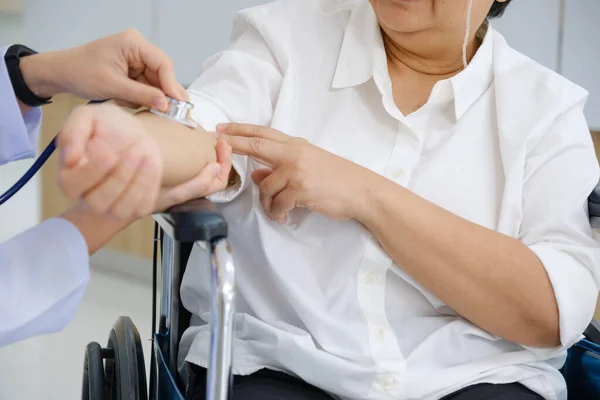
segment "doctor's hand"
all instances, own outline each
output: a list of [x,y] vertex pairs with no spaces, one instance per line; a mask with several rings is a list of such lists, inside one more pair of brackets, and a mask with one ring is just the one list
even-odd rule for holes
[[58,146],[61,157],[58,172],[58,182],[61,188],[69,199],[79,200],[94,212],[111,215],[123,219],[136,219],[167,208],[178,203],[210,194],[225,186],[231,165],[231,149],[224,141],[217,146],[218,162],[206,165],[197,176],[182,184],[168,188],[162,188],[163,170],[163,156],[157,142],[148,134],[138,119],[116,106],[106,104],[79,107],[71,114],[58,138]]
[[375,173],[352,162],[324,150],[301,138],[291,137],[272,128],[243,124],[221,124],[216,128],[222,139],[227,141],[232,148],[234,153],[248,156],[267,167],[253,171],[252,179],[259,186],[261,204],[270,218],[279,223],[286,223],[288,212],[296,208],[306,208],[334,219],[349,219],[358,218],[361,210],[365,210],[364,196],[372,180],[377,177]]
[[181,100],[189,100],[185,90],[176,80],[172,61],[163,51],[149,42],[135,30],[129,30],[124,32],[103,38],[75,48],[29,56],[21,59],[21,70],[28,87],[39,97],[45,98],[68,92],[89,100],[116,99],[119,104],[131,107],[143,106],[166,109],[167,105],[165,95]]

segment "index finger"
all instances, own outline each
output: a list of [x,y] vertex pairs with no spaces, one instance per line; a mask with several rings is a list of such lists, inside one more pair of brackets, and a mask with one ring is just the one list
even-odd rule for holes
[[189,101],[189,97],[187,92],[183,86],[177,81],[172,60],[159,48],[141,37],[141,41],[139,48],[139,53],[141,60],[147,69],[155,73],[158,78],[159,88],[169,96],[178,100]]
[[271,168],[275,168],[278,164],[284,160],[285,153],[283,144],[258,137],[240,137],[236,136],[220,135],[220,139],[225,140],[232,148],[233,153],[248,156],[254,159],[262,164]]
[[221,123],[223,124],[218,124],[216,128],[217,132],[231,136],[256,137],[267,139],[278,142],[282,142],[290,138],[289,136],[275,129],[268,127],[258,125],[241,123]]

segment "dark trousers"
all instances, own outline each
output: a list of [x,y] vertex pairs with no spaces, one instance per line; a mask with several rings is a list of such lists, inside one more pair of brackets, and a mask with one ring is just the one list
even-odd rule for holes
[[[248,376],[235,376],[233,382],[233,393],[229,396],[233,400],[331,400],[335,398],[321,390],[301,380],[280,372],[262,370]],[[499,385],[484,384],[471,386],[440,400],[539,400],[544,398],[517,383],[513,384]],[[185,400],[205,400],[206,384],[206,369],[190,364],[190,375]]]

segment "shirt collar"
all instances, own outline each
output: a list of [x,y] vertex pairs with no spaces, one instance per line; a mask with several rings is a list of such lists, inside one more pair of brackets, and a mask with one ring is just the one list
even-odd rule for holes
[[332,85],[334,89],[346,88],[360,85],[372,78],[374,70],[374,63],[377,52],[385,52],[378,22],[375,13],[367,0],[362,2],[354,7],[351,13],[345,33],[342,44]]
[[[386,56],[380,29],[375,13],[368,1],[363,0],[359,2],[350,0],[339,0],[339,2],[327,3],[331,6],[338,5],[347,7],[353,5],[341,48],[331,88],[337,89],[353,87],[366,83],[373,77],[375,68],[385,68],[387,73],[387,64],[383,60]],[[487,21],[478,31],[478,35],[483,41],[477,52],[466,69],[455,76],[437,83],[434,88],[430,100],[438,101],[454,99],[456,119],[460,119],[477,99],[485,92],[493,78],[493,34],[491,26]]]
[[493,31],[488,21],[480,29],[477,34],[480,39],[483,39],[482,43],[466,69],[448,80],[452,85],[454,94],[455,110],[457,120],[461,118],[467,111],[488,88],[493,79],[494,73],[494,47],[493,43],[494,39]]

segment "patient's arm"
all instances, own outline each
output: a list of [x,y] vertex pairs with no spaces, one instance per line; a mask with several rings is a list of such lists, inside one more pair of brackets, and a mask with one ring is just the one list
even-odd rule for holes
[[80,200],[97,213],[107,213],[121,218],[138,217],[149,214],[156,209],[161,187],[170,190],[173,198],[192,196],[181,200],[207,196],[224,188],[231,164],[231,153],[226,143],[216,147],[216,138],[200,128],[194,129],[162,117],[146,112],[133,115],[112,104],[81,106],[70,115],[58,138],[58,144],[61,154],[58,176],[60,186],[69,198]]
[[205,165],[216,161],[215,147],[216,143],[216,135],[211,135],[201,127],[194,129],[162,117],[157,116],[149,112],[142,112],[135,115],[143,125],[148,134],[156,140],[161,150],[163,161],[163,175],[162,182],[163,186],[173,186],[187,181],[196,176]]

